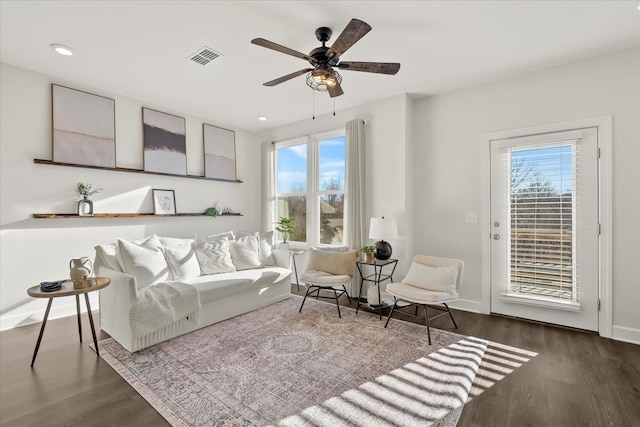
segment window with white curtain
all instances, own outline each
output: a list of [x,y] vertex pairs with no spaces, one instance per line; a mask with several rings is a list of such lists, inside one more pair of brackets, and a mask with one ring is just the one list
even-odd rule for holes
[[275,143],[275,214],[276,220],[281,217],[292,218],[297,230],[288,237],[291,242],[304,242],[311,246],[322,245],[344,245],[344,220],[346,139],[344,128]]

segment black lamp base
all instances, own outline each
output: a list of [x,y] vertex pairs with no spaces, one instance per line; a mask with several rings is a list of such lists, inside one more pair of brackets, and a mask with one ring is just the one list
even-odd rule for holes
[[375,247],[374,254],[375,258],[379,260],[386,260],[390,258],[392,253],[392,246],[387,242],[382,240],[375,243]]

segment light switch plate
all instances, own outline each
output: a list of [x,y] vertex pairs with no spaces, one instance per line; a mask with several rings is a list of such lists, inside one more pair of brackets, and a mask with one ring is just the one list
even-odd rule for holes
[[477,213],[466,213],[465,218],[465,223],[472,224],[478,223],[477,222]]

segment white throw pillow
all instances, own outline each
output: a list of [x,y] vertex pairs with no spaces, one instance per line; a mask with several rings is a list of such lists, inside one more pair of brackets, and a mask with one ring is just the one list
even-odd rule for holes
[[229,242],[229,248],[231,253],[231,257],[236,270],[243,270],[264,267],[260,260],[258,249],[258,241],[257,237],[253,235],[242,237],[234,241]]
[[229,249],[229,242],[226,237],[221,239],[199,242],[194,243],[194,249],[200,268],[200,275],[225,273],[237,271],[232,261]]
[[402,281],[402,283],[428,290],[442,292],[450,292],[455,290],[457,278],[458,270],[457,266],[443,267],[430,267],[426,265],[418,263],[414,261],[411,266],[406,276]]
[[[122,268],[118,260],[117,253],[117,244],[113,243],[109,244],[95,246],[96,256],[96,261],[100,261],[103,265],[108,267],[116,271],[122,271]],[[93,263],[96,264],[96,262]]]
[[196,256],[193,244],[185,244],[180,246],[166,247],[164,249],[164,253],[174,279],[178,281],[191,279],[200,275],[200,265]]
[[199,235],[194,236],[194,239],[197,244],[215,240],[220,240],[225,238],[229,240],[230,241],[235,239],[235,237],[233,231],[229,231],[227,232],[221,233],[213,235],[203,236],[197,236]]
[[[162,246],[157,235],[153,234],[154,235],[147,236],[140,239],[130,240],[125,240],[131,243],[133,243],[137,245],[154,246],[161,250]],[[120,250],[117,250],[116,255],[119,264],[121,268],[121,271],[125,271],[125,265],[123,260],[121,254]],[[119,247],[117,243],[115,244]]]
[[273,256],[273,238],[274,232],[272,231],[260,233],[258,232],[254,232],[234,231],[233,233],[237,239],[248,236],[255,236],[258,240],[258,248],[259,258],[261,263],[266,266],[272,266],[276,265],[275,260]]
[[190,246],[194,243],[194,239],[188,238],[181,238],[163,237],[159,237],[159,240],[163,248],[174,248],[179,247]]
[[118,238],[118,252],[123,263],[123,271],[135,277],[139,289],[150,285],[156,283],[173,279],[160,246],[158,238],[154,235],[140,244],[122,239]]

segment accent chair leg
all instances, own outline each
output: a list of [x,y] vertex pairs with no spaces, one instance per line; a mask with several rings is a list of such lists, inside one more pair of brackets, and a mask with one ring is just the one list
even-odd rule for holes
[[397,301],[397,299],[394,295],[394,303],[391,310],[390,311],[386,322],[384,328],[386,329],[389,323],[391,317],[397,306],[398,299]]
[[342,286],[344,290],[344,293],[347,295],[349,303],[350,304],[352,303],[351,299],[346,289],[346,287],[347,286],[343,285]]
[[340,308],[338,300],[338,295],[336,289],[332,287],[331,289],[333,290],[335,298],[336,305],[338,310],[339,318],[341,318]]
[[431,344],[431,339],[430,332],[429,319],[427,307],[426,303],[425,305],[423,305],[425,312],[425,317],[427,329],[428,337],[428,342],[430,346]]
[[307,297],[310,293],[313,288],[313,286],[312,285],[308,285],[308,287],[306,290],[306,292],[302,302],[301,306],[299,310],[299,314],[301,312]]
[[442,304],[446,307],[449,314],[454,325],[456,329],[458,329],[457,325],[455,321],[451,311],[447,304],[445,303]]

